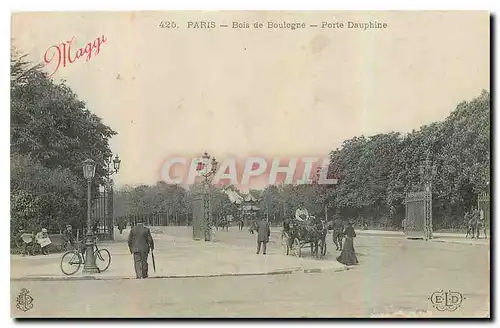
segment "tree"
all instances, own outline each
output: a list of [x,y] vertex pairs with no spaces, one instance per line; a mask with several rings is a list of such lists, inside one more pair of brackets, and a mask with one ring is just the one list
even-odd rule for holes
[[367,137],[355,137],[344,142],[341,148],[330,152],[330,169],[339,180],[339,184],[329,189],[319,189],[325,203],[332,204],[341,210],[344,217],[354,217],[362,215],[374,225],[381,225],[383,221],[398,226],[405,215],[403,202],[406,192],[423,190],[419,167],[428,156],[436,167],[438,172],[433,181],[433,220],[436,227],[455,227],[469,208],[475,205],[477,194],[487,189],[490,178],[490,93],[484,90],[479,97],[469,102],[461,102],[446,120],[426,125],[403,136],[394,132]]
[[282,220],[282,210],[283,198],[280,191],[276,185],[269,185],[263,190],[261,200],[260,198],[259,206],[264,215],[268,215],[271,222],[274,222],[278,220]]
[[40,65],[30,63],[14,47],[11,52],[11,173],[12,229],[19,225],[37,229],[42,225],[53,230],[65,223],[70,223],[79,227],[85,218],[87,185],[82,173],[82,163],[85,158],[92,158],[97,162],[96,175],[93,184],[94,193],[99,184],[103,184],[105,173],[105,159],[111,156],[108,140],[117,133],[102,123],[101,119],[88,110],[84,102],[80,100],[65,83],[57,84],[47,77]]
[[60,168],[52,169],[44,167],[26,155],[12,154],[11,159],[11,232],[17,231],[21,226],[32,231],[39,231],[42,227],[53,231],[57,231],[63,228],[65,224],[71,224],[78,227],[80,222],[80,218],[84,217],[83,209],[85,208],[84,195],[79,187],[78,181],[70,170]]
[[82,162],[87,158],[91,158],[97,162],[96,175],[94,181],[94,188],[104,182],[106,166],[105,160],[112,155],[109,146],[109,139],[117,133],[102,123],[102,119],[90,112],[83,101],[79,100],[73,92],[65,83],[55,84],[41,69],[41,65],[34,65],[26,61],[24,56],[19,55],[14,48],[12,52],[11,69],[11,153],[28,154],[33,159],[45,167],[52,168],[60,167],[69,168],[79,179],[83,187],[85,183],[82,174]]

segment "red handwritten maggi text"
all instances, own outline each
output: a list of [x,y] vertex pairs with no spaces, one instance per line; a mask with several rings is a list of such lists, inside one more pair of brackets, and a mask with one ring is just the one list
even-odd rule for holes
[[70,64],[81,58],[85,58],[88,62],[92,57],[97,55],[100,53],[101,45],[107,41],[104,35],[97,38],[92,42],[87,43],[84,48],[79,48],[75,51],[72,51],[73,42],[75,39],[74,35],[70,40],[61,43],[61,44],[52,46],[47,49],[44,55],[44,61],[48,66],[53,67],[53,70],[49,77],[55,74],[61,66],[65,67]]

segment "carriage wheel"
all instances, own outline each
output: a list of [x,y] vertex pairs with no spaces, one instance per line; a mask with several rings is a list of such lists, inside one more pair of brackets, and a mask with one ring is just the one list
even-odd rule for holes
[[299,238],[295,238],[292,245],[292,251],[295,256],[300,257],[301,257],[301,245],[298,239]]

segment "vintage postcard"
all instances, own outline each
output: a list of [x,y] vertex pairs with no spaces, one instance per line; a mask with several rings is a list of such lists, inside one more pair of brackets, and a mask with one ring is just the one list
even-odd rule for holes
[[12,14],[10,139],[11,181],[10,239],[11,316],[15,318],[200,318],[490,318],[490,183],[491,179],[490,12],[472,11],[139,11],[135,12],[17,12]]

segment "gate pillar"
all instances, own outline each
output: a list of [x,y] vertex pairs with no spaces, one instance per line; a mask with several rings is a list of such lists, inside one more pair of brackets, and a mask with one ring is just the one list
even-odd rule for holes
[[193,240],[201,240],[204,236],[203,222],[204,218],[204,200],[203,193],[196,193],[193,198],[192,209],[193,219],[192,223],[193,231]]
[[429,189],[422,192],[415,192],[407,193],[405,200],[405,214],[404,229],[407,238],[432,239],[432,195]]

